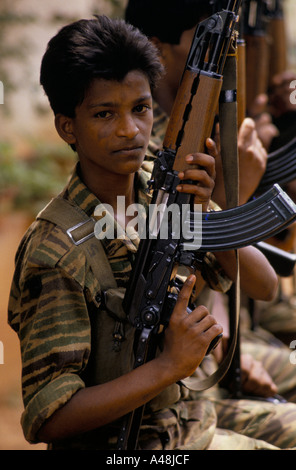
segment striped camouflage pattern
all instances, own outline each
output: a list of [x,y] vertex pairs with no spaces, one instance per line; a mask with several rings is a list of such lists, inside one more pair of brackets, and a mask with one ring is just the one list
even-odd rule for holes
[[282,335],[286,334],[290,336],[289,342],[296,339],[296,295],[286,296],[279,294],[273,302],[264,302],[258,303],[258,321],[262,327],[276,335]]
[[242,329],[241,334],[242,342],[241,349],[243,354],[250,354],[263,364],[265,369],[269,374],[278,388],[278,393],[290,402],[296,403],[296,365],[290,361],[290,357],[293,350],[278,340],[269,332],[259,327],[254,331]]
[[213,399],[218,417],[218,425],[220,428],[229,429],[237,433],[253,439],[264,441],[273,445],[280,449],[290,449],[296,450],[296,407],[294,403],[280,403],[275,405],[266,401],[250,400],[244,399],[238,400],[224,399],[217,400]]
[[[216,424],[217,428],[210,445],[209,449],[214,450],[223,450],[227,449],[236,450],[242,450],[263,448],[286,449],[296,449],[296,427],[295,423],[296,415],[296,408],[295,404],[291,402],[274,404],[266,400],[251,399],[247,397],[239,399],[232,399],[227,390],[216,386],[203,392],[198,392],[190,391],[189,398],[201,400],[201,398],[212,403],[216,413]],[[217,365],[214,360],[213,356],[207,356],[203,362],[203,367],[198,369],[198,375],[201,379],[211,374],[217,369]],[[280,377],[280,366],[284,364],[284,359],[280,365],[276,365],[276,358],[272,357],[275,361],[270,365],[276,366],[278,376]],[[254,344],[254,348],[259,344]],[[245,352],[244,347],[241,352]]]
[[[16,258],[16,269],[9,304],[9,323],[19,336],[20,341],[23,367],[22,378],[23,397],[25,408],[22,418],[22,424],[25,437],[30,442],[37,442],[37,433],[44,421],[63,405],[79,390],[86,386],[83,377],[90,355],[90,320],[88,312],[93,307],[99,307],[100,286],[87,265],[83,252],[73,245],[65,234],[52,224],[44,221],[37,221],[30,227],[20,245]],[[194,404],[176,404],[173,409],[165,408],[160,412],[144,418],[141,442],[143,448],[148,445],[158,448],[174,448],[182,442],[200,449],[206,448],[211,441],[215,428],[215,411],[210,403],[202,401]],[[99,449],[115,448],[119,427],[112,424],[107,433],[105,428],[65,441],[60,444],[60,448]],[[104,244],[118,285],[125,286],[131,267],[127,254],[127,246],[132,247],[131,242],[127,245],[124,241],[106,240]],[[75,172],[64,192],[64,196],[72,200],[91,215],[99,201],[89,192]],[[149,198],[144,189],[148,175],[142,172],[139,178],[139,200],[149,202]],[[190,432],[186,438],[187,426],[183,429],[176,421],[176,411],[184,408],[182,417],[190,418]],[[151,407],[158,408],[162,403],[152,403]],[[137,250],[133,249],[129,251],[132,255]],[[55,444],[54,448],[59,449],[59,444]],[[181,398],[179,393],[174,400]],[[152,437],[157,431],[157,437]]]
[[[37,442],[37,433],[44,421],[68,401],[79,390],[85,386],[84,374],[87,369],[91,345],[89,312],[100,307],[100,287],[85,259],[83,252],[73,245],[65,234],[52,224],[44,221],[37,221],[31,226],[20,245],[16,258],[16,267],[9,304],[9,322],[20,338],[23,369],[22,378],[23,396],[25,408],[22,418],[22,424],[25,436],[30,442]],[[215,406],[207,399],[190,401],[187,393],[182,397],[186,400],[177,402],[184,390],[180,389],[175,398],[176,404],[145,417],[140,442],[142,448],[162,449],[183,448],[189,449],[226,448],[269,448],[268,444],[242,437],[231,432],[216,429],[217,421]],[[136,251],[136,244],[131,240],[104,240],[104,246],[115,276],[118,286],[125,287],[131,268],[131,261]],[[112,422],[112,425],[61,443],[60,448],[69,449],[102,449],[115,448],[119,426]],[[88,190],[75,171],[63,195],[77,204],[90,216],[99,202]],[[149,203],[149,197],[145,190],[149,173],[139,172],[138,193],[139,201]],[[164,399],[160,396],[147,408],[147,412],[159,408],[158,400]],[[59,448],[58,444],[53,448]]]
[[[16,267],[11,290],[8,319],[11,326],[17,333],[20,339],[22,360],[22,384],[25,409],[21,419],[25,436],[29,442],[36,442],[36,435],[43,422],[70,399],[72,395],[85,386],[83,378],[90,355],[91,340],[89,310],[100,308],[101,292],[99,284],[88,265],[83,252],[70,241],[67,235],[53,224],[43,220],[39,220],[34,222],[25,235],[16,254]],[[103,239],[103,245],[119,288],[125,287],[131,270],[131,263],[137,250],[139,240],[131,239],[127,235],[124,239]],[[69,199],[85,211],[89,217],[93,214],[100,201],[86,189],[76,170],[63,193],[63,197]],[[146,192],[148,178],[150,178],[151,163],[146,161],[138,175],[138,203],[149,206],[151,196]],[[180,398],[179,386],[175,386],[174,401]],[[100,440],[95,440],[108,446],[104,439]],[[92,442],[88,436],[85,442]]]
[[[72,395],[85,386],[79,375],[85,369],[90,353],[90,322],[88,314],[89,304],[98,308],[100,300],[100,287],[86,262],[83,252],[71,242],[67,235],[52,224],[45,221],[38,221],[33,223],[23,238],[16,256],[16,268],[11,289],[8,318],[11,326],[18,334],[20,341],[23,367],[22,374],[23,397],[25,408],[22,418],[22,424],[26,438],[33,443],[36,438],[36,433],[46,418],[70,399]],[[131,270],[131,262],[137,249],[136,244],[127,237],[127,240],[102,240],[118,286],[125,286]],[[92,215],[99,202],[88,190],[75,171],[64,193],[64,197],[68,198],[81,207],[88,215]],[[148,205],[150,196],[146,192],[146,184],[149,174],[140,170],[138,180],[138,198],[140,203]]]

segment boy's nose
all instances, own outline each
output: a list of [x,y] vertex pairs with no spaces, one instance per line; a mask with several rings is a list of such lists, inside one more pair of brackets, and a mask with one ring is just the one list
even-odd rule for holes
[[118,127],[117,134],[122,137],[127,137],[130,139],[134,137],[138,134],[139,130],[135,120],[132,116],[124,116],[120,121]]

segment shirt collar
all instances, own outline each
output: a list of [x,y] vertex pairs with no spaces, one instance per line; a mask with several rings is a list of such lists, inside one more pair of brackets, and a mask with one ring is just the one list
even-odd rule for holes
[[[72,201],[88,214],[89,217],[97,218],[95,214],[98,213],[98,208],[102,210],[104,205],[88,188],[83,182],[81,178],[79,162],[75,167],[74,171],[64,192],[64,197]],[[106,229],[109,230],[109,237],[104,236],[101,240],[107,251],[114,250],[115,245],[126,245],[127,249],[133,252],[136,252],[140,241],[140,238],[138,233],[132,230],[128,234],[119,226],[111,213],[107,209],[106,214]],[[148,189],[147,183],[150,178],[151,180],[151,174],[147,165],[143,164],[143,166],[136,175],[135,183],[135,187],[138,203],[144,207],[146,214],[152,197],[151,193]]]

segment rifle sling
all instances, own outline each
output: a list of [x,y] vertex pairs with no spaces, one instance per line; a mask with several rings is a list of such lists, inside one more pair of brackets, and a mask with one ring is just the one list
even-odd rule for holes
[[[224,69],[222,91],[219,104],[219,114],[221,153],[226,203],[228,209],[238,206],[239,202],[239,179],[238,156],[237,128],[238,124],[237,107],[237,52],[236,41],[233,40],[228,53]],[[239,255],[238,250],[235,250],[236,258],[236,279],[228,294],[229,298],[229,315],[231,346],[226,357],[229,358],[229,368],[230,380],[233,378],[230,388],[237,387],[240,389],[241,384],[240,377],[240,335],[239,328],[240,306],[240,290]]]

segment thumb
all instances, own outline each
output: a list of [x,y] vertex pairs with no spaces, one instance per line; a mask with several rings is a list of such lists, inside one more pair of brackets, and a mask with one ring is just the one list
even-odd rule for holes
[[245,118],[240,127],[239,132],[239,139],[244,143],[251,139],[253,133],[256,129],[256,126],[254,120],[250,118]]

